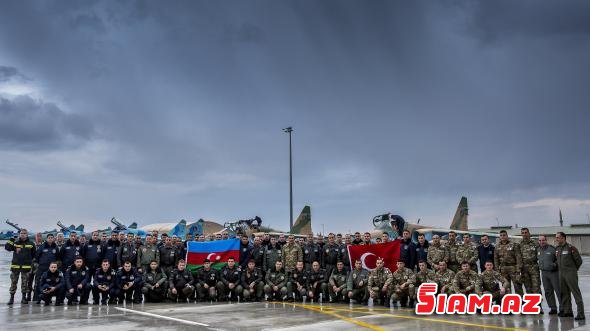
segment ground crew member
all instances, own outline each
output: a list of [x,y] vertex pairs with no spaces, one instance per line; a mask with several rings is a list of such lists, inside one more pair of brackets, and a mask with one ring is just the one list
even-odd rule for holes
[[486,235],[482,235],[480,240],[481,244],[478,248],[478,256],[479,260],[480,270],[482,273],[485,269],[485,262],[488,261],[494,261],[494,255],[495,247],[491,242],[490,244],[489,237]]
[[308,234],[306,242],[303,248],[303,256],[304,266],[305,270],[310,271],[312,267],[312,263],[315,261],[319,261],[321,266],[321,249],[317,243],[314,240],[313,234]]
[[461,265],[461,270],[455,276],[453,283],[454,288],[454,292],[467,295],[472,294],[476,294],[481,295],[481,280],[477,273],[471,270],[470,263],[464,260]]
[[432,268],[427,258],[428,256],[428,250],[430,246],[429,242],[425,240],[425,238],[424,234],[419,234],[418,237],[418,242],[416,245],[416,261],[418,261],[422,260],[426,261],[429,268]]
[[496,304],[501,304],[501,300],[505,293],[510,292],[510,289],[508,288],[509,284],[505,277],[500,274],[499,272],[494,270],[494,266],[492,261],[487,261],[485,264],[485,269],[480,276],[481,280],[481,288],[483,294],[491,294],[493,299]]
[[374,300],[377,300],[377,304],[382,304],[386,307],[390,307],[390,298],[391,286],[393,281],[393,277],[391,272],[388,268],[384,267],[384,261],[381,257],[376,260],[376,268],[369,273],[368,280],[368,289],[370,297]]
[[344,268],[344,264],[342,261],[338,261],[336,267],[333,271],[329,278],[329,286],[328,286],[330,298],[330,302],[344,302],[347,297],[346,289],[348,272]]
[[243,290],[243,297],[245,301],[260,301],[264,294],[264,285],[262,273],[260,269],[256,267],[256,263],[252,258],[248,262],[246,269],[242,271],[241,276],[241,282]]
[[160,252],[156,244],[156,239],[152,236],[146,236],[146,243],[142,246],[140,248],[138,252],[137,263],[138,272],[143,273],[143,270],[148,270],[150,262],[154,260],[160,263]]
[[466,233],[467,234],[463,234],[463,243],[457,247],[456,254],[456,260],[460,263],[465,261],[469,262],[470,266],[470,270],[477,273],[477,264],[476,264],[478,257],[478,251],[476,245],[473,243],[471,241],[470,235]]
[[83,246],[81,251],[81,255],[84,259],[85,264],[88,268],[90,273],[89,277],[91,280],[96,269],[100,267],[100,264],[103,258],[103,245],[99,237],[99,233],[95,230],[92,234],[91,239]]
[[289,235],[286,243],[282,248],[283,252],[282,259],[283,264],[286,274],[288,275],[295,269],[297,261],[303,261],[303,255],[301,247],[296,243],[294,241],[294,235]]
[[[245,269],[247,268],[247,264],[250,259],[252,255],[252,246],[249,241],[248,235],[244,234],[241,236],[240,249],[240,253],[239,260],[240,262],[238,267],[240,271]],[[240,297],[242,295],[241,291],[240,293]]]
[[326,271],[320,267],[319,261],[314,261],[312,264],[312,270],[308,274],[308,287],[307,285],[308,292],[308,296],[311,300],[316,299],[319,303],[320,298],[326,298],[328,294],[328,287]]
[[453,294],[453,282],[456,274],[451,270],[447,268],[447,263],[444,261],[440,261],[438,270],[436,272],[436,278],[438,285],[440,294]]
[[561,310],[558,316],[565,317],[572,317],[573,315],[571,300],[571,295],[573,294],[577,307],[577,313],[575,320],[585,320],[583,299],[579,288],[577,272],[582,264],[582,259],[576,247],[566,242],[566,234],[559,231],[556,235],[556,243],[557,241],[556,253],[560,284],[561,296],[560,307]]
[[142,278],[132,266],[131,261],[125,261],[122,268],[116,273],[114,291],[113,296],[118,298],[118,303],[131,302],[138,304],[142,302],[142,294],[141,290],[142,284]]
[[121,243],[120,243],[117,230],[111,233],[111,238],[107,240],[102,249],[103,253],[103,258],[108,260],[110,267],[114,270],[118,270],[118,264],[117,257],[118,249]]
[[62,264],[61,268],[64,273],[70,265],[71,266],[74,262],[75,258],[81,255],[81,249],[80,242],[78,241],[76,232],[71,232],[69,235],[69,240],[67,240],[63,248],[61,257],[62,259]]
[[494,264],[498,270],[508,281],[508,282],[513,284],[515,289],[516,294],[523,295],[522,285],[521,281],[522,259],[520,247],[517,243],[511,242],[508,238],[507,232],[504,229],[499,232],[500,240],[495,249],[494,258]]
[[267,297],[267,301],[276,300],[283,300],[287,293],[287,277],[284,270],[282,265],[282,261],[276,261],[274,269],[268,271],[266,275],[266,284],[264,287],[264,291]]
[[18,239],[11,238],[5,245],[5,249],[10,252],[13,252],[13,256],[11,264],[11,284],[9,290],[10,298],[7,304],[11,306],[14,302],[14,295],[16,293],[19,275],[21,279],[22,304],[27,304],[26,296],[29,291],[28,286],[28,281],[32,267],[34,257],[36,253],[35,245],[28,239],[28,231],[25,229],[20,229]]
[[[406,307],[407,300],[410,299],[409,307],[413,308],[414,305],[415,287],[416,278],[413,272],[409,269],[405,267],[405,263],[401,260],[397,262],[397,270],[392,273],[392,281],[391,285],[392,293],[391,298],[393,302],[394,307],[396,307],[399,300],[401,307]],[[423,260],[422,263],[423,267],[425,267],[425,263]],[[387,303],[386,307],[389,307],[389,301]],[[420,268],[420,262],[419,265]]]
[[121,243],[118,249],[117,258],[117,262],[119,266],[123,266],[124,261],[130,261],[132,264],[132,266],[136,266],[137,262],[138,250],[135,243],[134,237],[132,233],[128,233],[126,241]]
[[448,239],[444,245],[448,248],[449,254],[449,260],[448,258],[447,268],[451,270],[456,273],[460,268],[460,261],[457,260],[457,251],[460,245],[456,240],[457,235],[455,231],[450,231],[448,234]]
[[72,305],[79,302],[80,305],[87,305],[89,296],[91,290],[89,269],[84,264],[82,256],[78,256],[75,260],[73,265],[72,265],[66,270],[65,277],[65,286],[66,296],[68,300],[68,305]]
[[186,264],[184,259],[180,259],[178,262],[177,267],[172,271],[168,280],[169,282],[169,290],[168,294],[170,299],[174,301],[186,302],[187,300],[191,301],[194,296],[195,287],[194,286],[194,279],[192,273],[186,269]]
[[554,246],[548,244],[545,236],[541,235],[538,240],[539,242],[539,247],[537,253],[537,257],[541,274],[544,291],[544,296],[550,309],[549,315],[557,314],[558,311],[556,299],[560,300],[561,296],[557,263],[556,250]]
[[149,271],[143,274],[143,282],[142,293],[144,294],[146,302],[162,302],[166,298],[167,290],[168,278],[164,271],[163,272],[156,261],[151,261]]
[[368,294],[367,287],[369,274],[368,271],[363,268],[361,261],[357,259],[355,262],[355,267],[349,274],[347,280],[347,295],[349,299],[353,299],[358,303],[365,305],[368,299]]
[[218,272],[214,269],[211,268],[211,263],[209,259],[205,259],[202,268],[197,271],[197,291],[198,299],[204,302],[208,299],[211,300],[217,300],[217,294],[216,286],[219,279]]
[[242,295],[243,289],[240,283],[241,277],[239,268],[235,264],[235,260],[233,257],[229,257],[227,261],[227,265],[220,271],[220,280],[218,284],[219,297],[223,300],[229,300],[233,299],[236,300]]
[[94,275],[93,282],[92,290],[93,296],[93,304],[98,305],[100,298],[100,303],[106,305],[108,300],[109,303],[114,303],[114,297],[111,293],[114,291],[115,277],[116,273],[114,269],[111,268],[110,263],[108,259],[104,259],[101,264],[101,267],[96,270]]
[[33,301],[38,304],[40,304],[40,283],[41,275],[48,270],[51,262],[55,262],[61,260],[60,255],[60,251],[54,241],[54,237],[52,234],[48,234],[45,242],[40,246],[36,249],[37,273],[36,278],[37,280],[34,285],[35,286],[34,290]]
[[49,267],[49,270],[43,273],[41,277],[41,292],[40,294],[41,298],[45,303],[45,305],[49,305],[52,301],[52,297],[55,296],[56,298],[55,306],[59,306],[63,305],[64,298],[65,294],[64,283],[64,277],[62,272],[58,270],[57,262],[52,262]]
[[270,238],[270,244],[266,247],[264,256],[263,271],[266,273],[269,269],[273,269],[276,264],[276,261],[282,261],[282,257],[283,253],[281,247],[277,242],[277,238],[274,236]]
[[177,263],[180,257],[176,246],[172,245],[172,238],[166,236],[164,244],[159,247],[159,253],[160,259],[159,264],[162,271],[166,273],[167,276],[169,276],[172,270],[176,268]]
[[408,230],[404,230],[400,244],[400,260],[404,261],[407,268],[411,270],[415,270],[416,260],[416,245],[412,242],[410,233]]
[[335,243],[335,237],[333,233],[328,234],[328,242],[323,248],[322,252],[323,256],[322,257],[323,267],[325,270],[327,275],[331,275],[332,270],[334,269],[338,260],[341,259],[339,246]]
[[430,266],[436,270],[438,267],[438,262],[443,260],[448,263],[449,259],[449,251],[445,246],[441,244],[439,235],[433,235],[432,245],[430,245],[427,256],[427,261]]
[[530,233],[528,228],[521,228],[521,234],[523,238],[519,245],[521,250],[522,262],[521,280],[528,294],[529,293],[541,293],[540,288],[541,282],[537,254],[539,245],[536,241],[531,239]]

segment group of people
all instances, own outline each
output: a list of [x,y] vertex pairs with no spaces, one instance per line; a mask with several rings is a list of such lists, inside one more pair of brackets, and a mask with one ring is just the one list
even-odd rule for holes
[[571,299],[572,293],[578,307],[575,319],[585,319],[583,303],[577,280],[577,271],[582,263],[579,251],[566,241],[566,235],[560,231],[555,238],[558,246],[549,245],[544,235],[533,241],[527,228],[521,228],[522,242],[510,241],[505,230],[500,232],[500,241],[494,245],[485,234],[479,244],[472,242],[469,234],[464,234],[460,243],[455,232],[450,231],[445,242],[436,234],[429,243],[421,233],[417,242],[412,242],[410,231],[404,231],[400,239],[400,257],[394,272],[384,266],[383,258],[377,259],[375,270],[365,270],[360,260],[350,262],[347,246],[392,241],[387,233],[373,241],[369,232],[342,235],[330,233],[327,237],[309,235],[305,240],[291,235],[241,237],[239,256],[229,258],[221,270],[212,269],[212,261],[205,259],[200,269],[188,270],[185,259],[188,241],[227,240],[227,234],[187,236],[186,240],[157,233],[148,234],[144,239],[130,234],[112,232],[110,239],[104,234],[93,232],[90,239],[72,232],[67,241],[62,235],[55,238],[50,234],[43,240],[37,236],[34,243],[29,240],[27,230],[21,229],[18,238],[9,240],[4,247],[13,254],[9,305],[13,304],[19,276],[21,280],[22,304],[32,302],[50,304],[55,296],[55,305],[68,304],[88,304],[91,293],[93,304],[157,302],[167,301],[182,302],[198,301],[323,300],[333,302],[357,302],[365,305],[371,300],[387,307],[391,304],[412,307],[416,301],[415,291],[421,283],[437,283],[440,293],[490,293],[497,302],[514,287],[515,294],[540,293],[541,278],[551,314],[573,318]]

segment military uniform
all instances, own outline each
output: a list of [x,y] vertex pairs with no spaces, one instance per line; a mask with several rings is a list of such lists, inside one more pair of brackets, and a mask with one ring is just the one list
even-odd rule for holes
[[477,273],[477,265],[476,263],[478,259],[478,255],[477,246],[470,242],[468,244],[464,243],[457,247],[456,255],[456,259],[459,264],[463,262],[469,262],[471,270]]
[[557,308],[556,293],[558,302],[561,297],[559,278],[557,263],[556,250],[554,246],[550,245],[545,245],[544,247],[540,246],[537,251],[537,257],[539,268],[541,271],[542,282],[544,289],[544,296],[550,309],[557,312]]
[[304,269],[300,270],[296,269],[291,272],[287,286],[287,294],[290,299],[301,300],[303,296],[307,296],[307,292],[309,273]]
[[[381,267],[383,268],[378,268],[371,271],[368,277],[368,288],[371,299],[376,299],[382,301],[383,304],[389,304],[389,296],[392,291],[391,289],[393,278],[391,271],[385,267]],[[386,292],[382,291],[385,286],[388,286]]]
[[439,293],[444,294],[452,294],[453,292],[453,284],[455,276],[455,272],[449,269],[445,269],[444,272],[440,271],[440,270],[436,272],[436,278],[439,288]]
[[322,260],[323,264],[322,266],[325,270],[327,275],[331,275],[332,270],[336,267],[336,263],[341,259],[340,248],[336,243],[330,244],[329,243],[323,246],[322,253],[323,255]]
[[[336,267],[332,273],[329,279],[329,284],[328,288],[331,302],[338,302],[346,300],[347,271],[344,267],[340,272]],[[335,286],[340,290],[336,293],[333,288]]]
[[485,262],[489,260],[494,262],[494,256],[495,246],[491,243],[486,246],[482,244],[482,245],[478,246],[478,254],[480,267],[480,271],[483,272],[485,269]]
[[410,238],[406,240],[402,239],[400,241],[400,257],[399,259],[405,263],[405,266],[411,270],[414,270],[416,263],[417,265],[416,254],[416,246]]
[[28,282],[33,262],[36,252],[35,246],[28,238],[23,241],[19,238],[15,239],[10,239],[5,245],[5,249],[8,251],[13,252],[13,256],[11,264],[11,284],[9,290],[11,297],[11,302],[16,292],[19,276],[21,279],[21,288],[23,301],[26,303],[26,296],[29,291]]
[[494,254],[494,264],[501,274],[506,278],[508,282],[513,284],[517,294],[522,295],[523,293],[520,272],[522,269],[522,260],[521,251],[519,245],[506,239],[505,243],[501,241],[497,244]]
[[365,303],[368,298],[368,292],[367,287],[369,274],[366,269],[356,270],[358,269],[353,269],[349,274],[347,280],[347,289],[348,293],[352,293],[352,299],[353,299],[360,303]]
[[123,266],[124,261],[130,261],[132,266],[136,266],[137,262],[138,251],[136,247],[135,242],[130,242],[128,241],[121,244],[118,249],[117,258],[117,262],[119,266]]
[[[268,298],[268,300],[282,300],[286,296],[287,292],[287,277],[283,269],[277,271],[275,267],[274,269],[267,271],[266,278],[266,284],[264,287],[264,291]],[[273,286],[277,286],[278,290],[274,290]]]
[[303,258],[305,269],[306,270],[311,270],[312,262],[316,261],[322,265],[321,256],[322,258],[322,252],[321,247],[317,244],[312,242],[308,242],[304,245],[303,250]]
[[[41,290],[40,298],[44,301],[46,305],[49,305],[53,296],[57,297],[56,298],[56,306],[62,305],[64,300],[65,294],[65,286],[64,277],[62,272],[58,270],[56,272],[52,272],[49,270],[42,274],[40,282],[40,286]],[[54,289],[51,293],[44,293],[45,290],[50,288],[53,287]]]
[[[91,290],[90,279],[90,274],[89,270],[85,265],[78,269],[73,265],[66,270],[65,276],[65,284],[66,296],[68,300],[68,304],[73,304],[79,300],[80,304],[87,304],[89,296]],[[81,288],[78,286],[81,285]]]
[[[102,268],[99,268],[95,271],[94,276],[92,289],[93,297],[93,303],[98,304],[100,300],[103,305],[107,304],[107,300],[114,301],[112,293],[114,292],[115,274],[115,270],[110,267],[107,271],[103,271]],[[107,286],[106,290],[103,290],[98,287],[99,285],[103,285]]]
[[175,269],[177,265],[179,258],[180,258],[178,252],[177,247],[173,245],[164,245],[159,248],[160,263],[160,267],[164,273],[168,276],[170,275],[171,271]]
[[76,258],[81,255],[81,250],[82,248],[78,240],[73,241],[68,240],[65,244],[61,253],[61,257],[62,261],[61,269],[64,273],[70,265],[71,266]]
[[426,269],[425,271],[419,270],[415,275],[415,288],[419,287],[422,283],[437,283],[437,276],[435,271],[431,269]]
[[150,261],[155,260],[160,265],[160,252],[155,244],[145,244],[139,248],[137,260],[137,265],[136,263],[137,268],[141,268],[142,273],[149,269]]
[[56,244],[52,243],[50,246],[48,242],[45,242],[44,244],[38,247],[36,251],[37,271],[35,286],[33,298],[34,301],[39,302],[40,300],[39,296],[40,292],[40,280],[43,273],[49,270],[50,263],[60,260],[60,252]]
[[88,267],[90,275],[89,277],[92,278],[96,269],[100,266],[103,255],[103,246],[100,240],[94,240],[90,239],[87,243],[82,249],[81,254],[84,260],[85,265]]
[[447,248],[441,244],[436,245],[432,243],[428,249],[427,260],[427,261],[429,265],[433,268],[435,268],[434,265],[438,265],[439,262],[442,261],[448,262],[449,253]]
[[537,256],[537,252],[539,245],[536,241],[529,239],[528,241],[524,240],[520,241],[520,246],[522,259],[522,263],[521,280],[528,294],[529,293],[541,293],[540,289],[540,285],[541,285],[539,268]]
[[118,247],[120,246],[120,242],[117,240],[108,239],[101,249],[104,259],[108,260],[111,268],[116,269],[118,268],[117,253],[118,255]]
[[506,293],[510,292],[508,280],[497,271],[493,270],[490,271],[484,270],[480,276],[481,280],[482,291],[484,294],[488,293],[492,295],[494,301],[499,304],[502,298],[501,288],[504,288]]
[[260,245],[254,245],[251,250],[251,257],[255,262],[255,267],[261,269],[259,270],[263,271],[264,264],[264,260],[265,246],[263,246],[259,244]]
[[[194,284],[195,280],[192,274],[188,269],[180,270],[177,268],[172,271],[168,280],[168,295],[171,300],[176,301],[177,299],[186,301],[186,299],[192,299],[194,294],[195,289]],[[172,288],[176,289],[176,294],[172,293]]]
[[453,292],[469,295],[467,294],[481,294],[481,279],[478,274],[474,271],[470,270],[467,272],[460,270],[455,276],[453,283]]
[[283,251],[282,260],[285,271],[288,275],[293,269],[294,271],[297,261],[303,261],[303,256],[301,248],[299,245],[293,242],[294,243],[288,243],[282,246]]
[[412,300],[411,306],[415,295],[415,289],[416,277],[414,273],[409,269],[404,267],[397,270],[392,274],[391,298],[395,305],[399,301],[404,308],[408,299]]
[[562,314],[571,314],[572,312],[571,295],[573,294],[577,307],[579,317],[584,315],[584,305],[578,282],[578,276],[577,272],[582,264],[582,259],[577,248],[567,242],[563,245],[556,246],[556,253],[559,276],[561,295],[560,305]]
[[[205,270],[205,268],[202,268],[197,271],[197,293],[198,297],[201,301],[205,301],[207,297],[211,300],[217,299],[217,292],[216,287],[219,277],[218,272],[214,269]],[[208,288],[205,287],[207,284]]]
[[242,271],[241,278],[241,282],[243,290],[243,298],[246,300],[253,299],[257,301],[263,298],[264,291],[264,285],[262,273],[260,269],[255,267],[254,270],[247,269]]
[[448,248],[449,256],[447,268],[452,270],[452,271],[456,273],[460,268],[460,261],[458,261],[457,256],[457,252],[459,248],[461,245],[455,240],[447,240],[446,244],[444,245]]
[[[240,271],[236,265],[232,268],[226,265],[220,272],[220,280],[218,284],[219,297],[224,299],[230,296],[234,300],[238,297],[242,296],[243,289],[240,283],[241,279]],[[230,289],[229,285],[230,283],[234,285],[233,289]]]
[[308,274],[309,275],[308,282],[308,291],[313,293],[312,298],[319,300],[319,295],[321,292],[323,299],[327,298],[328,292],[328,282],[327,275],[325,270],[320,268],[317,272],[312,269]]
[[[141,303],[142,299],[142,294],[141,290],[142,282],[142,278],[133,267],[128,271],[126,271],[123,266],[116,274],[115,279],[115,285],[113,293],[113,297],[118,297],[119,303],[121,303],[124,301],[137,303]],[[126,289],[123,287],[129,283],[132,283],[132,285]]]
[[274,246],[270,245],[266,247],[265,253],[264,256],[263,271],[266,273],[270,269],[274,269],[276,264],[276,261],[282,261],[283,257],[283,252],[280,245],[278,243]]
[[[167,275],[160,269],[153,271],[150,267],[150,271],[144,272],[142,280],[143,281],[142,292],[144,294],[146,302],[162,302],[166,297],[168,281]],[[156,288],[156,283],[158,285]]]

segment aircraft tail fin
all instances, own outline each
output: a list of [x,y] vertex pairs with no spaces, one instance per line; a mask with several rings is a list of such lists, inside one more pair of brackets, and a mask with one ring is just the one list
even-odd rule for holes
[[74,229],[79,232],[84,232],[84,227],[86,227],[82,224],[79,225],[79,226]]
[[199,219],[198,221],[193,223],[188,226],[188,234],[190,234],[194,236],[203,234],[203,227],[204,221],[203,219]]
[[138,223],[135,222],[131,223],[128,227],[128,229],[137,229],[137,224]]
[[169,236],[177,236],[184,239],[186,235],[186,220],[183,219],[172,229],[168,232]]
[[464,231],[468,231],[468,209],[467,198],[463,196],[460,201],[455,214],[452,222],[449,229]]
[[304,235],[313,234],[311,222],[311,210],[310,206],[305,206],[296,220],[290,232],[290,233],[295,234],[300,234]]

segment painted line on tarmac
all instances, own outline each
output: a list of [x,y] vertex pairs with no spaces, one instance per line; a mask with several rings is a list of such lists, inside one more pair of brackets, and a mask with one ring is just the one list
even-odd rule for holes
[[376,331],[386,331],[379,326],[367,323],[353,318],[349,318],[336,313],[331,311],[323,310],[322,307],[306,305],[302,304],[290,303],[283,303],[285,304],[306,309],[320,313],[335,317],[347,322],[352,323],[365,328]]
[[208,327],[210,326],[207,324],[186,320],[170,317],[151,313],[140,311],[124,308],[116,307],[114,308],[120,311],[132,313],[140,315],[152,317],[176,322],[190,325],[194,325]]

